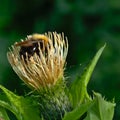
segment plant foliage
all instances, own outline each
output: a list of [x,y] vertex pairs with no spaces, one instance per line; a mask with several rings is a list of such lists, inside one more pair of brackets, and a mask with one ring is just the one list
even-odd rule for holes
[[[69,112],[66,112],[62,120],[79,120],[77,119],[84,120],[111,120],[113,119],[115,103],[106,101],[101,95],[101,94],[93,92],[93,97],[90,97],[88,94],[87,90],[87,86],[91,76],[96,64],[97,64],[98,60],[102,53],[106,45],[104,45],[104,46],[100,48],[93,58],[88,66],[86,67],[81,75],[81,76],[74,80],[69,89],[69,96],[72,108],[73,109]],[[0,118],[4,120],[10,120],[8,115],[7,114],[6,110],[8,110],[12,112],[16,117],[19,120],[43,120],[43,118],[40,118],[40,114],[39,107],[37,99],[34,99],[30,96],[25,97],[21,96],[19,96],[10,91],[4,87],[0,85],[1,92],[0,97]],[[60,118],[56,118],[56,120],[58,119]]]

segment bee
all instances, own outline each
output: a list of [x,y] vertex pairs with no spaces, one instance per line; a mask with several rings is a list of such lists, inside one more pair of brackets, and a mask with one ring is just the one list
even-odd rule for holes
[[[15,46],[19,46],[20,48],[20,52],[19,50],[20,57],[24,56],[23,57],[26,61],[26,57],[29,57],[28,58],[28,59],[36,53],[39,57],[40,55],[39,49],[40,50],[41,49],[44,53],[45,51],[45,55],[47,53],[47,49],[46,49],[49,38],[47,36],[38,34],[33,34],[32,36],[28,36],[27,40],[16,43]],[[40,47],[40,49],[38,48]],[[27,52],[27,56],[26,55]]]

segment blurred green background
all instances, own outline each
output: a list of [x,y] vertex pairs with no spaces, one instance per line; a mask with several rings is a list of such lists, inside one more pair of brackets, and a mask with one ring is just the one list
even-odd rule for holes
[[115,97],[115,102],[117,103],[115,111],[114,120],[120,119],[120,0],[1,0],[0,3],[0,83],[9,89],[16,92],[20,95],[24,93],[24,89],[26,89],[26,86],[22,85],[22,82],[14,72],[11,67],[7,60],[6,54],[9,48],[14,42],[26,37],[28,35],[34,33],[42,33],[50,31],[56,31],[59,33],[64,32],[65,36],[67,36],[69,41],[69,51],[67,59],[67,63],[66,76],[69,76],[69,80],[73,80],[77,74],[78,76],[82,69],[89,61],[94,55],[97,50],[105,43],[107,43],[107,46],[104,51],[100,60],[96,67],[88,87],[89,92],[91,93],[91,90],[102,93],[102,94],[107,100],[111,100]]

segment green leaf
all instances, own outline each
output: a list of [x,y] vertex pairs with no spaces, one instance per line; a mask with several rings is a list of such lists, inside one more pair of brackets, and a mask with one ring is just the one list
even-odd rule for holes
[[88,109],[93,105],[93,101],[90,101],[84,104],[79,105],[79,106],[72,111],[65,114],[64,118],[61,120],[77,120],[86,112],[87,112]]
[[37,104],[33,99],[29,97],[25,98],[21,96],[18,96],[13,93],[2,86],[0,84],[0,88],[4,93],[4,95],[1,95],[0,98],[0,106],[9,110],[15,115],[18,120],[30,120],[34,119],[36,120],[40,120],[38,107],[37,107],[36,103]]
[[115,103],[108,102],[102,98],[100,94],[96,93],[94,93],[95,97],[94,99],[95,101],[94,105],[88,110],[87,117],[83,120],[112,120],[113,119],[114,111]]
[[74,108],[80,104],[86,99],[84,98],[90,99],[88,94],[87,91],[87,86],[93,71],[97,63],[97,62],[101,55],[106,45],[106,44],[102,47],[101,47],[95,55],[91,62],[90,63],[84,70],[80,77],[79,77],[75,80],[74,81],[71,85],[70,89],[70,93],[69,96],[72,104]]
[[0,120],[10,120],[4,108],[2,107],[0,107]]

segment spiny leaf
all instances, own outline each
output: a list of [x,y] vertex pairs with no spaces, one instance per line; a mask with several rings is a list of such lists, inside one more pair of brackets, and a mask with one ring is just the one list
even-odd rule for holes
[[106,45],[106,44],[102,47],[101,47],[95,55],[91,62],[90,63],[84,70],[80,77],[79,77],[75,80],[74,81],[71,86],[70,89],[70,99],[74,108],[78,105],[82,103],[85,99],[85,98],[90,99],[88,94],[87,91],[87,86],[93,71],[97,63],[97,62],[101,55]]
[[87,115],[87,117],[83,120],[112,120],[113,119],[114,111],[115,103],[107,102],[107,101],[103,99],[101,95],[97,93],[94,93],[95,98],[94,99],[95,102],[93,106],[88,110]]
[[0,84],[0,89],[2,89],[2,90],[6,96],[6,98],[2,99],[4,98],[0,98],[1,99],[0,102],[0,106],[9,110],[15,115],[18,120],[32,120],[30,119],[40,120],[38,108],[35,102],[32,98],[28,97],[29,98],[25,98],[21,96],[18,96],[13,93],[2,86]]

